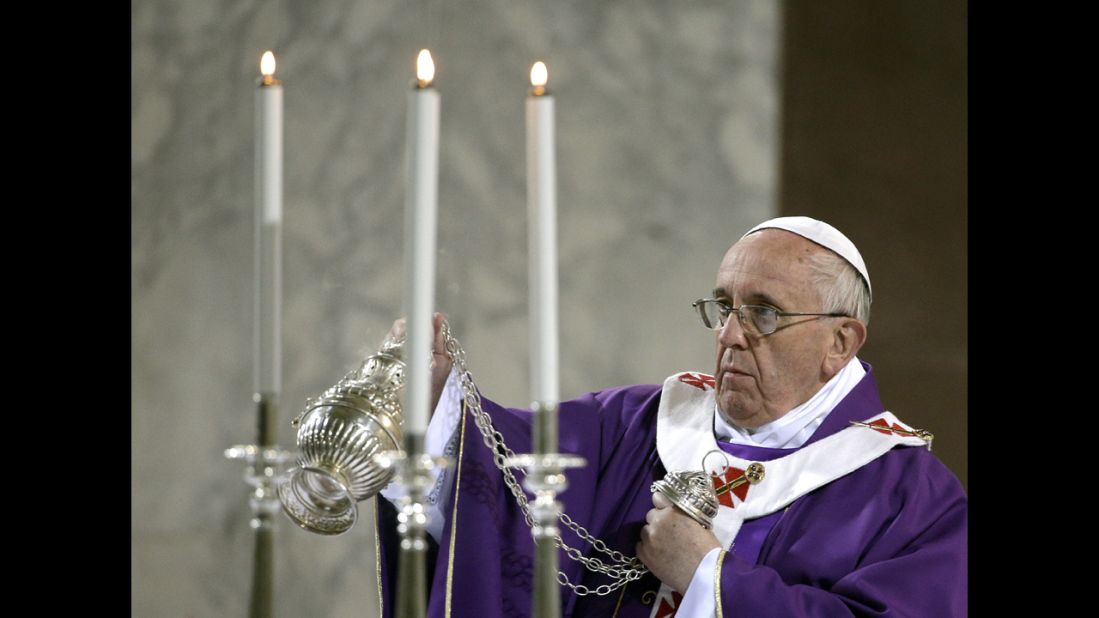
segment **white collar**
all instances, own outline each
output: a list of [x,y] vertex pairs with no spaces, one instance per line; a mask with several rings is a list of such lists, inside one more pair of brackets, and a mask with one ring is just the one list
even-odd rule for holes
[[866,372],[858,358],[852,358],[849,363],[808,400],[788,412],[779,418],[749,432],[726,422],[715,406],[714,421],[714,431],[717,438],[731,443],[774,448],[797,448],[803,445],[813,434],[833,408],[862,380]]

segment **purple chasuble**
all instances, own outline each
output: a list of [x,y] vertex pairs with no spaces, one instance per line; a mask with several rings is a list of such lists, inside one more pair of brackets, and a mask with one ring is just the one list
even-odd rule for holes
[[[955,476],[923,447],[896,447],[874,461],[793,501],[786,509],[744,523],[721,565],[721,603],[724,616],[966,616],[967,586],[967,497]],[[530,616],[534,544],[529,530],[468,411],[464,411],[456,445],[461,457],[448,503],[442,541],[429,555],[429,616],[465,617]],[[567,515],[613,549],[632,557],[651,502],[650,485],[667,473],[656,451],[656,418],[661,392],[660,385],[638,385],[605,390],[560,404],[560,449],[586,457],[587,467],[567,471],[568,489],[558,496]],[[562,616],[649,618],[660,582],[650,574],[606,596],[581,596],[561,586]],[[869,365],[866,376],[826,418],[806,444],[810,444],[883,411]],[[518,454],[531,450],[531,412],[503,408],[484,398],[482,404],[510,448]],[[381,538],[380,555],[384,616],[392,616],[397,552],[391,505],[380,500]],[[591,572],[559,551],[559,565],[570,581],[592,588],[612,582],[607,576]],[[718,442],[723,450],[743,459],[766,462],[797,451]],[[563,542],[608,564],[613,561],[561,525]]]

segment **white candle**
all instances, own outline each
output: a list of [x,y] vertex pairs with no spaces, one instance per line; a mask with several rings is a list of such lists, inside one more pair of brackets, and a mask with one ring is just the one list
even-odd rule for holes
[[554,129],[554,100],[545,87],[548,77],[545,64],[540,61],[534,64],[531,71],[532,87],[526,102],[528,227],[529,239],[529,271],[530,329],[532,346],[531,379],[533,402],[545,404],[557,404],[559,395],[558,376],[558,324],[556,226],[556,183]]
[[281,264],[283,105],[282,83],[274,78],[275,60],[271,51],[266,51],[261,60],[261,77],[255,96],[256,137],[255,142],[255,279],[255,367],[254,376],[255,394],[278,395],[281,382]]
[[404,267],[407,334],[404,353],[407,370],[405,422],[405,431],[412,435],[421,435],[426,432],[430,411],[430,361],[434,333],[433,322],[438,181],[438,155],[440,100],[439,93],[430,85],[434,75],[434,66],[429,52],[425,49],[420,51],[417,61],[417,80],[408,96],[407,141],[407,172]]

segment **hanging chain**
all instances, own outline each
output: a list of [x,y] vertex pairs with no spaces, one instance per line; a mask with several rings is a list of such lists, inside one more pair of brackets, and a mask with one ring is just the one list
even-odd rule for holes
[[[472,412],[475,423],[483,437],[484,444],[492,451],[495,465],[502,473],[506,485],[516,500],[528,526],[533,528],[535,524],[527,497],[506,462],[514,453],[504,442],[502,434],[495,429],[488,414],[481,407],[480,397],[466,364],[465,352],[450,332],[449,325],[444,321],[442,330],[447,353],[457,369],[463,392],[463,398],[467,408]],[[558,514],[559,521],[598,551],[611,558],[612,564],[607,564],[598,558],[585,556],[577,549],[566,544],[557,533],[554,537],[555,547],[564,550],[569,558],[582,564],[590,571],[604,574],[615,581],[611,584],[605,584],[592,589],[582,584],[573,584],[562,570],[557,572],[557,582],[572,589],[580,596],[593,594],[601,596],[607,595],[630,582],[639,579],[649,571],[637,557],[625,557],[621,552],[611,549],[601,540],[593,536],[561,510]]]

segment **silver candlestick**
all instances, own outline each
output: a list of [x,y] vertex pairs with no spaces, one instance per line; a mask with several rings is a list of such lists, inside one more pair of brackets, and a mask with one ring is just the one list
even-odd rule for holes
[[424,452],[423,436],[407,434],[404,441],[404,450],[388,451],[377,456],[374,461],[380,468],[393,472],[392,482],[402,490],[395,504],[398,508],[398,532],[401,538],[397,583],[396,615],[405,618],[418,618],[426,616],[426,555],[427,547],[426,532],[429,516],[425,508],[427,497],[434,483],[434,472],[443,470],[451,464],[451,459],[444,456],[434,457]]
[[525,469],[524,487],[536,496],[530,511],[533,519],[532,534],[536,545],[533,599],[533,615],[537,618],[556,618],[560,616],[560,590],[557,577],[559,563],[557,549],[560,533],[557,522],[562,512],[562,504],[556,500],[556,496],[567,488],[566,469],[586,466],[585,458],[579,456],[557,453],[557,404],[536,402],[534,406],[534,427],[533,431],[534,453],[516,455],[506,458],[505,466]]
[[280,509],[276,489],[285,477],[284,465],[293,458],[293,454],[275,444],[275,425],[273,420],[276,416],[275,397],[256,395],[255,399],[258,406],[259,428],[259,444],[235,445],[225,450],[224,455],[231,460],[242,460],[246,463],[244,480],[253,489],[248,500],[253,516],[249,523],[255,534],[252,580],[249,615],[253,618],[268,618],[273,615],[274,564],[273,549],[274,518]]

